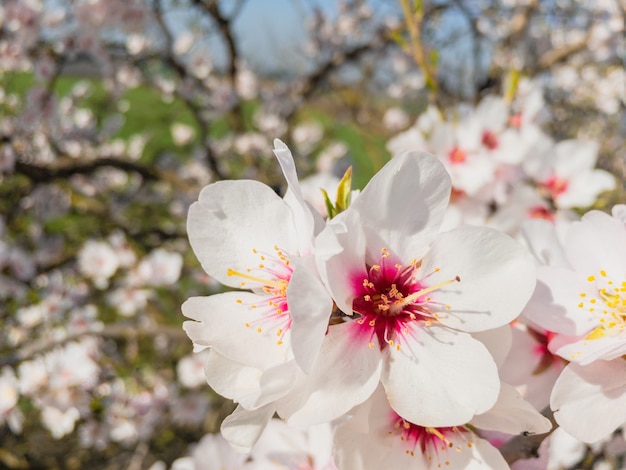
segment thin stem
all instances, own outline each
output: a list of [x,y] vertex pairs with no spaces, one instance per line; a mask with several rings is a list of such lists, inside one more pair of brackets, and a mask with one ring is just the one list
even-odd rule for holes
[[435,94],[438,90],[438,85],[430,64],[427,60],[421,36],[421,30],[424,16],[421,0],[419,0],[414,12],[412,11],[412,7],[409,0],[400,0],[401,5],[405,19],[406,26],[410,37],[410,50],[415,61],[420,68],[424,76],[427,87]]

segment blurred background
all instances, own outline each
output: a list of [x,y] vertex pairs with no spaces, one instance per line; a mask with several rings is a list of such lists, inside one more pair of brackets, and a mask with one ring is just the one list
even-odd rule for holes
[[[493,161],[489,175],[476,189],[458,179],[453,196],[460,222],[494,225],[515,236],[523,217],[551,218],[625,202],[624,11],[618,0],[271,0],[2,0],[0,10],[0,468],[167,468],[205,434],[215,432],[234,405],[213,393],[205,383],[201,355],[192,355],[191,342],[183,331],[180,305],[190,296],[217,293],[223,289],[202,271],[187,242],[185,227],[187,209],[205,185],[218,180],[248,178],[264,181],[282,195],[284,180],[272,153],[272,140],[279,137],[291,147],[305,193],[313,205],[325,213],[320,187],[333,194],[344,171],[352,165],[354,187],[359,188],[396,153],[406,148],[429,151],[453,165],[470,129]],[[600,171],[612,177],[588,198],[572,202],[559,200],[566,172]],[[524,144],[516,157],[496,156],[494,138],[510,130]],[[584,152],[582,166],[559,173],[567,151]],[[533,196],[519,196],[521,185]]]

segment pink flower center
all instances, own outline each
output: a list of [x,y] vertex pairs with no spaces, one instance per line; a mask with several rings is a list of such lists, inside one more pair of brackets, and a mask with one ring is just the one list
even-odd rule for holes
[[553,354],[549,349],[549,343],[556,335],[556,333],[549,331],[540,332],[531,328],[528,328],[528,332],[537,343],[533,349],[533,353],[540,358],[535,368],[532,373],[536,375],[540,374],[553,366],[560,366],[565,363],[560,357]]
[[568,184],[568,180],[562,179],[557,176],[553,176],[544,182],[544,185],[548,190],[552,196],[554,198],[560,195],[567,190]]
[[[471,448],[474,444],[467,438],[471,438],[469,431],[463,427],[459,426],[434,428],[435,427],[425,427],[414,424],[402,418],[393,411],[391,420],[392,426],[387,435],[396,436],[402,441],[406,453],[412,456],[417,452],[426,456],[428,460],[445,458],[448,450],[452,449],[456,446],[452,441],[461,436],[465,438],[467,447]],[[454,452],[459,452],[463,449],[457,445]],[[450,465],[450,461],[444,460],[443,465]]]
[[483,134],[482,138],[482,142],[484,146],[491,150],[498,148],[499,144],[499,142],[496,134],[495,133],[488,130],[486,130]]
[[457,146],[455,146],[449,151],[448,156],[449,160],[451,164],[460,164],[465,162],[467,158],[467,154],[464,150]]
[[509,124],[511,127],[519,129],[522,125],[522,117],[523,119],[522,113],[519,113],[512,115],[509,120]]
[[528,211],[528,217],[536,219],[543,219],[552,222],[554,221],[554,215],[550,209],[546,207],[542,206],[533,206]]
[[[293,270],[291,263],[283,251],[276,245],[272,254],[253,249],[253,253],[259,256],[259,264],[254,268],[249,268],[244,272],[239,272],[228,268],[227,275],[241,278],[240,287],[245,288],[249,280],[256,284],[252,288],[260,287],[262,291],[259,295],[259,301],[247,305],[250,310],[254,311],[254,319],[245,323],[246,328],[254,328],[257,333],[261,334],[269,330],[276,335],[278,344],[283,344],[283,340],[292,323],[292,319],[289,313],[286,292]],[[243,304],[243,300],[237,299],[237,304]]]
[[[390,346],[400,349],[400,339],[409,333],[416,324],[427,326],[438,319],[438,314],[431,312],[429,307],[438,303],[431,301],[430,293],[454,282],[460,282],[459,277],[429,286],[425,283],[429,276],[439,271],[439,267],[418,281],[416,277],[419,266],[416,260],[405,266],[389,261],[390,253],[383,247],[380,264],[368,266],[366,277],[355,280],[355,289],[357,293],[353,301],[353,311],[361,316],[355,321],[359,326],[359,332],[370,339],[370,347],[375,346],[372,341],[375,335],[381,349]],[[450,310],[449,305],[439,306]]]

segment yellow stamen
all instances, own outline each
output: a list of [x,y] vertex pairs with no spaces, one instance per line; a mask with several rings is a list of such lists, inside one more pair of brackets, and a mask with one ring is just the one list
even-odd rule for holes
[[405,306],[412,303],[419,298],[431,292],[451,284],[455,282],[460,282],[461,280],[459,276],[454,277],[456,278],[444,281],[411,294],[403,299],[397,301],[391,306],[392,312],[396,313],[400,310]]
[[235,271],[229,268],[226,274],[230,277],[235,276],[252,281],[257,282],[266,286],[272,287],[280,291],[284,291],[287,286],[287,281],[282,279],[277,280],[273,280],[265,279],[254,276],[247,274]]
[[433,434],[438,437],[438,438],[444,442],[448,443],[448,441],[445,437],[437,428],[431,427],[427,427],[425,428],[428,433]]

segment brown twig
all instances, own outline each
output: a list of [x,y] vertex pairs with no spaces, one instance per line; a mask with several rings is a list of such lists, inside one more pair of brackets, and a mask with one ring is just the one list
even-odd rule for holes
[[[193,4],[197,5],[210,16],[217,25],[220,32],[226,44],[227,52],[227,72],[231,85],[234,94],[237,95],[236,85],[237,77],[239,73],[239,61],[240,53],[233,33],[232,26],[235,16],[229,17],[224,16],[220,10],[216,0],[193,0]],[[230,113],[231,123],[235,130],[242,131],[244,126],[244,118],[243,111],[240,100],[238,98]],[[235,12],[236,15],[241,9],[242,3],[239,3]]]
[[571,56],[585,49],[592,34],[588,33],[578,41],[559,48],[550,50],[541,56],[533,70],[534,74],[548,69],[553,66],[566,60]]
[[501,41],[501,46],[504,48],[509,48],[514,46],[526,32],[530,25],[530,21],[539,4],[538,0],[530,0],[524,7],[520,7],[515,13],[512,19],[509,23],[509,33]]
[[[194,84],[198,87],[209,92],[203,81],[189,73],[187,69],[182,62],[180,62],[174,53],[173,46],[173,37],[164,20],[161,0],[155,0],[153,8],[156,20],[166,40],[166,54],[161,59],[174,70],[181,80],[193,80]],[[201,108],[193,101],[188,97],[181,93],[177,92],[176,95],[189,109],[199,127],[201,144],[205,147],[206,151],[205,153],[206,161],[214,175],[219,179],[227,179],[227,175],[223,173],[219,165],[216,157],[209,143],[209,124],[203,117]]]
[[148,180],[170,179],[154,168],[150,168],[129,160],[112,157],[104,157],[86,161],[82,161],[70,163],[65,163],[47,166],[41,166],[17,160],[15,167],[15,171],[26,176],[33,181],[39,183],[49,182],[58,179],[66,178],[75,174],[90,174],[99,168],[106,167],[111,167],[120,169],[125,171],[138,173],[143,177]]
[[[321,64],[316,70],[305,78],[299,85],[299,94],[301,101],[305,101],[311,97],[326,81],[329,75],[348,62],[358,60],[360,57],[376,48],[376,43],[381,48],[385,47],[391,40],[386,28],[381,28],[376,33],[372,41],[355,47],[348,51],[334,54],[331,59],[326,62]],[[295,106],[284,115],[285,120],[289,121],[297,111],[297,106]]]

